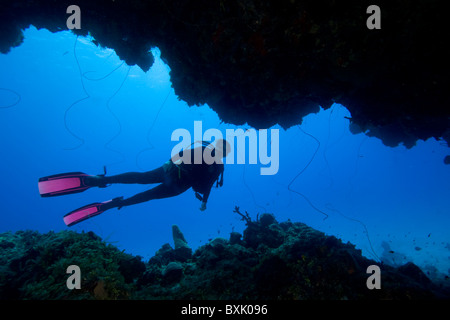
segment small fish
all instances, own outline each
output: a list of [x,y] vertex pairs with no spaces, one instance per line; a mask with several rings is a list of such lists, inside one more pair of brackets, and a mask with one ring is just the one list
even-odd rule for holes
[[422,250],[422,248],[417,246],[416,245],[415,250],[418,251]]

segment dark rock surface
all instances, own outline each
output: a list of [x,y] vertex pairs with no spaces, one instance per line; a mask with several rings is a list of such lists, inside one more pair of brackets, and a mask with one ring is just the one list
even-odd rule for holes
[[[141,257],[129,255],[106,243],[92,233],[77,233],[69,231],[41,234],[31,231],[22,231],[0,234],[0,299],[199,299],[276,299],[286,300],[349,299],[353,300],[370,299],[449,299],[450,295],[448,286],[434,283],[412,262],[396,268],[367,259],[350,243],[345,244],[333,236],[328,236],[301,223],[283,222],[278,224],[273,215],[263,214],[258,221],[248,220],[242,239],[232,232],[229,239],[217,238],[197,249],[189,259],[177,256],[174,249],[167,243],[147,262],[143,262]],[[82,275],[81,290],[70,290],[65,286],[68,275],[65,270],[71,264],[79,265]],[[366,282],[369,276],[366,269],[370,265],[379,265],[381,272],[381,289],[367,289]],[[178,228],[176,238],[181,236]]]
[[[395,146],[401,143],[411,148],[418,139],[443,137],[448,143],[450,134],[449,63],[450,50],[446,43],[448,26],[444,0],[416,1],[404,0],[376,2],[381,9],[381,30],[370,30],[366,27],[368,1],[297,0],[283,1],[240,0],[234,1],[185,0],[179,1],[100,0],[96,1],[78,0],[82,15],[82,28],[75,33],[82,35],[91,34],[99,45],[112,48],[130,65],[138,65],[144,70],[148,70],[154,61],[149,50],[153,45],[160,48],[162,57],[171,67],[171,78],[176,94],[190,105],[207,104],[219,114],[223,121],[239,125],[246,123],[257,128],[266,128],[277,123],[286,128],[299,123],[306,114],[329,108],[334,102],[343,104],[351,113],[351,127],[354,132],[362,132],[380,138],[387,146]],[[5,53],[23,41],[22,30],[32,24],[39,28],[46,28],[53,32],[66,30],[66,8],[73,2],[62,0],[3,0],[0,13],[0,51]]]

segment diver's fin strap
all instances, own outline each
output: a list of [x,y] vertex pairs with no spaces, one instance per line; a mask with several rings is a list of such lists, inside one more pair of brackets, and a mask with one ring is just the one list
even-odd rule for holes
[[[104,165],[103,168],[104,173],[103,174],[99,174],[96,176],[104,178],[106,176],[107,172],[106,165]],[[109,186],[111,184],[107,184],[105,183],[100,185],[99,184],[98,188],[105,188]]]
[[[115,202],[122,202],[124,198],[123,196],[118,196],[120,197],[117,197],[113,199],[112,200],[113,204]],[[124,206],[122,205],[118,205],[117,208],[119,210]]]

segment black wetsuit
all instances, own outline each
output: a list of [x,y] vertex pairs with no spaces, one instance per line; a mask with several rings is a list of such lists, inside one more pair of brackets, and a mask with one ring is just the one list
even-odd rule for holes
[[[224,165],[215,163],[207,164],[203,160],[201,164],[194,164],[194,153],[192,149],[188,149],[191,153],[191,164],[184,163],[177,165],[170,160],[160,167],[156,169],[146,172],[132,172],[101,178],[101,184],[113,184],[117,183],[130,184],[144,184],[161,183],[155,187],[126,199],[115,202],[113,206],[118,207],[127,206],[152,200],[176,196],[184,192],[192,187],[195,192],[203,195],[202,201],[206,203],[208,199],[212,187],[216,181],[222,185],[223,179]],[[202,152],[206,148],[203,145]],[[184,152],[180,152],[181,157]]]
[[[179,166],[180,170],[180,177],[182,181],[192,187],[195,192],[203,195],[202,201],[206,203],[208,199],[212,187],[216,181],[218,185],[222,186],[223,180],[224,165],[215,163],[209,164],[205,163],[203,160],[201,164],[194,164],[194,159],[193,152],[191,152],[191,164],[184,164],[184,163]],[[179,154],[182,156],[182,153]],[[204,146],[202,150],[204,150]]]

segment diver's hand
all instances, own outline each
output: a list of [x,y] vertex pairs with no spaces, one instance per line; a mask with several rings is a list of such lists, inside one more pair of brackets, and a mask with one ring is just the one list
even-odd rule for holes
[[206,209],[206,202],[202,202],[201,205],[200,209],[201,211],[205,211]]

